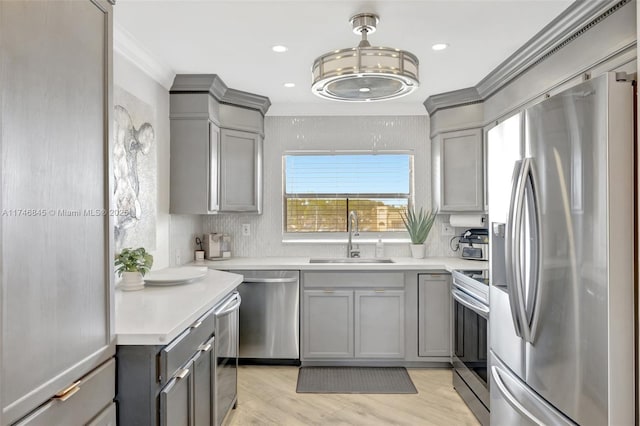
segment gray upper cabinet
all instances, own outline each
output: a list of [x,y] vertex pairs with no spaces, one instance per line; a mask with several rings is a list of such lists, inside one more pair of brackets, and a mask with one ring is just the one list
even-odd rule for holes
[[227,88],[217,75],[176,75],[170,94],[171,144],[170,213],[188,214],[243,213],[262,213],[262,166],[264,127],[264,115],[270,105],[268,98]]
[[419,274],[418,283],[418,307],[419,357],[451,357],[451,313],[450,274]]
[[205,214],[219,211],[219,194],[218,190],[219,174],[218,160],[219,156],[220,130],[214,123],[206,119],[180,119],[171,121],[171,161],[170,196],[171,212],[176,213],[182,213]]
[[[0,306],[0,370],[1,396],[0,425],[12,424],[38,407],[38,414],[28,414],[30,424],[85,424],[114,400],[114,366],[102,370],[95,393],[89,394],[91,386],[83,386],[92,371],[107,362],[115,353],[113,334],[112,243],[113,225],[110,214],[92,214],[87,212],[108,212],[112,206],[110,182],[112,175],[110,160],[112,119],[112,5],[102,0],[59,2],[33,1],[0,1],[0,87],[1,109],[0,154],[2,165],[0,203],[3,213],[0,223]],[[97,409],[92,413],[85,412],[90,407]]]
[[220,143],[221,164],[220,200],[220,211],[261,212],[261,190],[262,164],[262,138],[259,134],[243,131],[226,129],[222,129]]
[[441,213],[454,212],[484,212],[483,165],[482,129],[464,130],[440,133],[432,140],[433,183],[434,205]]

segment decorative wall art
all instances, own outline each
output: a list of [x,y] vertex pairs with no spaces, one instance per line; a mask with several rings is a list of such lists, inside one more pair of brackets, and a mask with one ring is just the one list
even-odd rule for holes
[[157,149],[156,145],[154,125],[155,114],[152,107],[125,90],[116,86],[114,92],[114,134],[113,161],[114,183],[114,202],[116,213],[114,217],[114,231],[116,252],[125,247],[144,247],[148,250],[155,250],[156,244],[157,169],[156,153]]

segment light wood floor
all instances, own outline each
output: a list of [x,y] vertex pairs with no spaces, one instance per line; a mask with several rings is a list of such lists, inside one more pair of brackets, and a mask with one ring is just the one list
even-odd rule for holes
[[478,425],[478,422],[453,388],[451,381],[451,370],[441,369],[408,369],[409,373],[419,393],[410,395],[388,394],[298,394],[296,388],[298,368],[286,366],[239,366],[238,407],[228,416],[227,425],[364,425],[368,426],[381,425]]

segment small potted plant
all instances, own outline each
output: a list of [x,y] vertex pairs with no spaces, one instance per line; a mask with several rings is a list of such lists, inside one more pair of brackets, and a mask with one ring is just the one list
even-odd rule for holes
[[139,290],[144,288],[144,282],[142,277],[149,271],[153,263],[153,257],[142,247],[136,249],[124,248],[115,258],[116,273],[123,278],[120,284],[121,289],[126,291]]
[[424,244],[436,219],[437,211],[424,211],[421,207],[418,212],[413,208],[408,208],[405,213],[401,213],[401,217],[408,232],[411,240],[410,248],[414,258],[424,258],[426,248]]

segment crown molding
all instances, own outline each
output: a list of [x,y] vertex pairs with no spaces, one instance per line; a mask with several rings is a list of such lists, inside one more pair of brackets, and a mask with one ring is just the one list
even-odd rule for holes
[[208,93],[214,97],[218,102],[258,110],[264,116],[271,105],[270,98],[263,96],[230,88],[227,86],[217,74],[177,74],[170,89],[170,93]]
[[616,0],[598,1],[578,0],[570,6],[560,15],[545,27],[483,79],[476,86],[480,95],[485,99],[505,86],[518,76],[545,59],[573,40],[630,1],[631,0]]
[[[507,85],[515,79],[549,57],[624,6],[632,0],[577,0],[515,52],[493,70],[474,87],[430,96],[423,104],[430,115],[441,109],[482,102]],[[474,99],[474,90],[477,95]]]
[[228,89],[223,98],[222,102],[259,110],[264,115],[266,114],[271,105],[270,98],[234,89]]
[[136,39],[127,31],[119,25],[115,23],[114,28],[113,46],[114,51],[126,58],[154,80],[168,90],[171,86],[176,73],[168,66],[156,58]]
[[429,96],[423,105],[431,116],[436,110],[484,102],[476,87],[471,87],[469,88],[462,89]]

